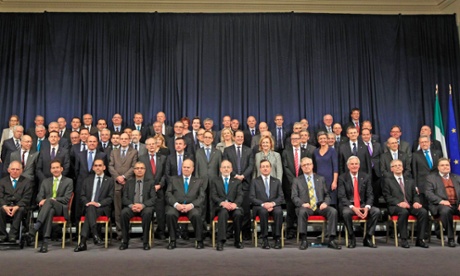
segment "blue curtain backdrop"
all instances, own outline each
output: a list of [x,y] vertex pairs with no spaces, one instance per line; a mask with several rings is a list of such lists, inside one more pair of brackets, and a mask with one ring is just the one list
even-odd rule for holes
[[268,121],[272,126],[275,113],[284,113],[286,122],[292,123],[306,116],[314,128],[321,122],[323,114],[331,113],[338,122],[347,122],[350,108],[359,107],[362,111],[362,118],[371,120],[377,133],[386,138],[392,125],[399,124],[403,129],[403,139],[413,142],[422,124],[432,124],[435,85],[439,84],[442,113],[447,119],[448,85],[453,84],[455,108],[458,122],[460,84],[459,79],[459,41],[455,15],[434,15],[402,16],[307,14],[221,14],[101,13],[67,13],[11,14],[0,14],[0,92],[1,96],[0,121],[1,127],[7,127],[8,115],[18,114],[26,127],[32,126],[35,114],[43,114],[48,123],[62,115],[68,119],[89,112],[96,118],[111,118],[114,113],[121,113],[126,123],[132,123],[133,114],[138,111],[143,113],[146,122],[151,123],[159,110],[165,111],[170,122],[185,116],[212,117],[218,127],[223,115],[227,114],[244,121],[248,115],[254,115],[260,121]]

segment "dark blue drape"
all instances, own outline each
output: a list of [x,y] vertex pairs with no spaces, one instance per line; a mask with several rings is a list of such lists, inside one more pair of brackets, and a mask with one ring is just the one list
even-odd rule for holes
[[[385,139],[392,124],[403,126],[403,139],[413,141],[422,123],[432,124],[435,85],[439,84],[442,109],[447,117],[448,84],[452,84],[455,92],[459,91],[459,43],[455,15],[401,16],[306,14],[101,14],[45,13],[41,14],[0,14],[0,90],[2,105],[0,112],[2,126],[6,128],[9,114],[18,114],[26,126],[31,126],[35,114],[43,114],[48,122],[62,115],[68,119],[88,112],[98,117],[110,118],[117,111],[131,124],[134,112],[141,111],[149,124],[159,110],[165,111],[170,122],[184,116],[212,117],[220,125],[220,118],[226,114],[244,120],[249,115],[255,115],[259,121],[267,121],[272,124],[275,113],[284,113],[286,122],[294,122],[305,116],[313,127],[321,122],[323,114],[331,113],[337,121],[346,122],[351,107],[362,108],[362,118],[373,121],[375,130]],[[458,122],[459,93],[453,95]]]

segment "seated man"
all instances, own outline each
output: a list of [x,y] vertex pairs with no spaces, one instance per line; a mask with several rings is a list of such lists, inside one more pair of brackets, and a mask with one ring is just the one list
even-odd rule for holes
[[106,175],[104,175],[104,171],[106,168],[102,159],[95,159],[93,163],[92,168],[95,174],[89,176],[83,181],[81,195],[81,202],[84,207],[85,221],[82,226],[81,234],[81,241],[74,250],[76,252],[84,251],[88,249],[86,244],[87,238],[90,232],[93,234],[94,245],[102,245],[103,241],[101,240],[96,221],[99,216],[111,216],[114,191],[114,180]]
[[185,216],[192,222],[197,242],[197,249],[203,249],[204,247],[202,233],[201,207],[205,199],[205,193],[202,179],[193,177],[194,164],[192,160],[187,159],[183,161],[182,168],[182,175],[170,177],[166,193],[167,204],[166,211],[166,220],[169,231],[170,239],[167,249],[171,250],[176,248],[176,238],[177,222],[180,215]]
[[240,238],[243,215],[244,213],[241,207],[244,195],[241,181],[231,176],[230,175],[233,170],[231,162],[227,160],[221,161],[220,169],[221,175],[220,177],[216,177],[210,180],[211,198],[214,205],[215,214],[218,216],[218,233],[217,238],[218,242],[216,247],[217,251],[222,251],[226,240],[227,224],[228,218],[232,219],[235,232],[234,238],[235,236],[234,246],[239,249],[245,248]]
[[[445,229],[447,229],[448,245],[450,247],[455,247],[453,221],[453,215],[460,215],[460,176],[451,173],[451,169],[449,161],[447,158],[440,158],[438,162],[437,167],[439,172],[428,175],[426,184],[425,193],[429,205],[429,209],[434,217],[439,216]],[[460,244],[460,235],[459,235],[456,242]]]
[[320,215],[327,218],[327,234],[329,237],[329,241],[328,248],[341,249],[341,246],[335,241],[338,217],[337,210],[329,206],[331,198],[330,198],[324,177],[313,173],[313,163],[312,159],[308,157],[304,157],[301,161],[301,166],[303,173],[293,180],[291,197],[293,202],[296,207],[296,213],[298,217],[298,230],[300,234],[301,242],[299,249],[304,250],[308,249],[307,237],[308,217],[314,215]]
[[350,241],[348,248],[356,248],[356,241],[353,228],[352,217],[353,215],[358,216],[359,219],[367,219],[367,231],[363,239],[363,245],[372,248],[378,247],[373,242],[372,237],[374,234],[377,222],[380,215],[380,210],[372,205],[374,201],[370,176],[367,174],[359,172],[360,166],[360,161],[358,157],[353,155],[348,158],[347,163],[348,171],[339,176],[338,195],[338,199],[341,203],[342,213],[345,225],[347,228],[349,235]]
[[[16,238],[19,233],[20,223],[26,213],[31,201],[32,191],[31,182],[21,175],[23,170],[22,165],[19,161],[14,161],[9,164],[8,171],[10,175],[5,177],[0,180],[0,204],[1,208],[0,215],[0,242],[16,242]],[[6,230],[6,221],[7,217],[12,217],[12,223],[8,234]]]
[[146,170],[145,164],[141,162],[136,162],[134,166],[134,175],[135,177],[127,181],[123,190],[123,197],[122,202],[124,207],[121,213],[122,242],[119,248],[120,250],[124,250],[128,248],[129,240],[129,231],[130,219],[136,215],[142,216],[143,246],[143,250],[150,250],[149,239],[150,227],[153,216],[156,197],[156,193],[153,180],[144,178]]
[[398,215],[398,220],[397,224],[399,233],[401,238],[401,247],[406,248],[410,248],[407,238],[407,227],[409,214],[417,217],[417,237],[416,246],[424,248],[430,247],[425,243],[423,239],[428,219],[428,213],[420,203],[420,198],[416,191],[414,180],[403,176],[403,170],[404,172],[403,164],[401,160],[396,159],[391,161],[390,167],[392,174],[387,174],[385,177],[383,187],[383,195],[388,205],[389,215]]
[[48,253],[48,244],[51,234],[53,216],[64,216],[66,220],[69,220],[68,213],[68,204],[72,195],[73,189],[73,183],[72,179],[63,176],[62,173],[64,169],[60,161],[56,159],[50,163],[52,176],[52,177],[44,179],[40,186],[40,190],[37,196],[37,201],[40,208],[36,222],[29,233],[34,238],[37,231],[43,226],[44,228],[43,241],[41,246],[39,252],[44,253]]
[[261,175],[253,179],[251,183],[249,196],[253,207],[253,213],[254,217],[259,216],[260,220],[261,237],[263,241],[262,246],[263,249],[270,249],[270,245],[268,241],[268,221],[269,215],[272,215],[274,220],[273,239],[275,240],[274,249],[281,249],[281,231],[283,220],[283,213],[281,205],[284,201],[284,195],[282,189],[281,181],[280,180],[270,176],[271,168],[271,163],[265,159],[260,162],[260,169]]

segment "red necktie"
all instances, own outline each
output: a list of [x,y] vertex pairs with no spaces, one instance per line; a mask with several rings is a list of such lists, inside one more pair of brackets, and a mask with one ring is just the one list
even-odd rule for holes
[[296,177],[298,177],[299,171],[298,153],[298,149],[295,149],[295,154],[294,159],[295,169]]
[[352,177],[354,178],[354,205],[356,208],[360,208],[360,197],[359,192],[358,181],[356,177]]
[[155,165],[154,155],[151,155],[150,163],[151,165],[152,172],[155,176],[156,172],[156,163]]
[[359,135],[360,132],[360,127],[357,121],[355,124],[355,126]]

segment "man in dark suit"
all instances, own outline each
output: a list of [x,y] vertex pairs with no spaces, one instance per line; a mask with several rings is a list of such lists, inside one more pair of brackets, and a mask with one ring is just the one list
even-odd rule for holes
[[148,126],[143,125],[143,117],[142,113],[138,112],[134,113],[133,124],[128,127],[132,129],[133,130],[137,130],[140,132],[141,136],[140,141],[141,143],[145,143],[146,139],[150,136],[150,131]]
[[[429,204],[429,210],[434,217],[440,217],[444,228],[447,230],[448,244],[449,247],[455,247],[456,245],[454,239],[456,229],[453,226],[453,215],[460,215],[460,175],[452,174],[449,160],[446,158],[440,158],[437,164],[438,171],[437,173],[433,173],[427,176],[426,191],[425,189],[427,199]],[[460,243],[460,235],[457,239],[457,243]]]
[[186,146],[185,151],[189,154],[194,155],[195,153],[195,149],[193,141],[186,137],[183,137],[182,134],[184,127],[184,126],[183,122],[179,121],[177,121],[174,125],[174,132],[173,136],[169,137],[166,138],[166,144],[172,153],[173,152],[175,148],[175,140],[179,138],[183,138],[186,144]]
[[364,144],[367,148],[371,159],[371,177],[374,196],[374,200],[377,205],[382,194],[381,181],[380,176],[381,178],[380,165],[380,156],[383,151],[381,147],[380,143],[373,139],[373,135],[370,129],[366,128],[365,129],[363,125],[363,129],[361,131],[361,137]]
[[221,176],[215,176],[210,182],[211,198],[214,212],[218,217],[218,233],[217,238],[218,242],[216,247],[217,251],[222,251],[227,238],[226,236],[227,230],[227,222],[230,218],[233,222],[234,234],[235,239],[234,246],[239,249],[245,248],[240,237],[243,217],[244,213],[241,207],[244,195],[241,181],[230,176],[233,169],[230,161],[223,160],[220,167]]
[[59,159],[64,168],[63,175],[67,177],[70,167],[70,155],[67,148],[59,145],[60,137],[58,131],[51,131],[49,135],[48,140],[43,141],[42,145],[42,149],[39,156],[36,169],[36,174],[40,183],[45,179],[51,177],[52,175],[49,169],[52,160]]
[[301,174],[301,170],[300,166],[301,160],[305,157],[312,157],[305,149],[300,148],[300,135],[297,133],[292,133],[290,139],[291,137],[291,145],[287,146],[284,150],[282,154],[284,170],[284,174],[288,180],[283,182],[283,192],[285,197],[287,213],[286,217],[287,231],[287,239],[291,239],[295,237],[296,233],[295,223],[297,217],[295,207],[291,197],[291,192],[293,181],[297,177]]
[[109,132],[109,138],[107,138],[104,140],[102,140],[102,131],[105,129],[109,130],[108,129],[107,121],[104,119],[101,118],[97,120],[97,124],[96,126],[97,130],[97,134],[96,135],[98,138],[100,142],[105,142],[110,140],[110,129]]
[[361,128],[360,109],[355,107],[351,109],[350,114],[350,121],[343,125],[343,135],[348,135],[348,128],[351,127],[355,127],[358,133],[358,136],[361,132]]
[[185,151],[186,146],[184,138],[180,137],[175,140],[174,144],[174,148],[175,152],[173,150],[172,153],[168,157],[166,161],[166,178],[168,185],[169,183],[169,178],[173,176],[180,176],[182,172],[182,164],[184,160],[189,159],[193,161],[194,161],[194,156],[186,152]]
[[285,129],[283,125],[284,123],[284,118],[282,114],[276,114],[274,120],[275,124],[275,128],[271,130],[272,134],[273,139],[274,137],[275,143],[275,151],[276,151],[281,154],[284,149],[286,142],[287,137],[289,136],[288,133],[287,129]]
[[387,141],[386,146],[389,150],[381,154],[380,161],[380,171],[382,177],[391,172],[391,161],[396,159],[400,160],[403,164],[403,173],[405,177],[410,178],[412,177],[411,168],[411,162],[412,160],[408,157],[407,153],[398,150],[399,145],[396,139],[390,136]]
[[[34,126],[31,127],[27,129],[28,130],[24,133],[32,137],[32,139],[36,140],[36,133],[35,133],[37,125],[38,126],[45,126],[45,118],[41,115],[36,115],[34,121]],[[46,127],[45,128],[46,130]]]
[[332,133],[333,131],[333,116],[330,114],[325,114],[323,117],[323,122],[318,129],[318,132],[321,131],[328,133]]
[[223,129],[227,129],[231,130],[231,116],[227,115],[224,115],[222,119],[222,128],[218,131],[215,134],[215,139],[217,143],[222,142],[221,139],[221,133]]
[[123,204],[124,208],[121,214],[122,242],[119,248],[120,250],[124,250],[128,248],[129,240],[129,229],[130,219],[136,215],[142,216],[143,246],[143,250],[150,250],[149,239],[150,227],[155,207],[156,194],[153,180],[145,178],[146,166],[141,162],[136,162],[134,166],[134,173],[135,177],[127,181],[124,187],[123,194]]
[[367,146],[361,141],[358,141],[358,132],[356,128],[352,126],[348,127],[347,135],[350,141],[345,142],[340,145],[339,156],[339,173],[345,173],[347,166],[347,162],[350,156],[357,156],[360,161],[360,170],[370,176],[372,176],[372,167],[371,160]]
[[131,134],[131,147],[138,151],[138,156],[146,155],[147,153],[147,149],[144,143],[142,142],[141,141],[141,132],[137,130],[133,130]]
[[99,132],[99,142],[98,146],[99,150],[104,152],[108,155],[106,156],[110,156],[110,152],[107,153],[106,150],[109,151],[108,149],[111,148],[112,144],[110,140],[111,140],[111,133],[109,129],[105,128]]
[[[432,133],[431,127],[427,125],[423,125],[420,130],[420,136],[426,136],[431,137]],[[435,150],[442,153],[442,148],[441,143],[437,140],[431,140],[430,150]],[[417,138],[417,140],[414,141],[412,147],[412,152],[414,152],[420,150],[420,146]]]
[[311,141],[310,136],[310,134],[308,130],[303,130],[299,132],[300,138],[300,147],[305,150],[307,151],[307,155],[310,157],[312,157],[316,148],[310,141]]
[[243,224],[242,228],[243,234],[243,239],[247,240],[252,238],[251,237],[250,231],[251,227],[250,222],[251,222],[250,211],[250,203],[249,194],[250,184],[252,176],[254,163],[254,157],[251,149],[243,145],[244,139],[244,133],[241,131],[234,132],[235,142],[234,146],[231,146],[224,149],[223,159],[231,162],[233,170],[231,176],[241,181],[242,183],[244,196],[242,206],[244,213]]
[[148,155],[139,156],[139,162],[143,162],[146,168],[146,172],[144,177],[146,180],[152,180],[155,186],[156,196],[156,201],[155,206],[157,225],[155,235],[161,240],[165,240],[165,201],[166,179],[165,172],[166,174],[166,157],[160,154],[157,154],[158,145],[156,140],[151,137],[145,141],[148,152]]
[[380,210],[372,205],[374,200],[370,176],[360,171],[360,159],[356,156],[350,156],[347,161],[348,171],[339,176],[338,194],[338,198],[341,203],[341,207],[344,223],[348,230],[350,242],[348,246],[350,248],[356,248],[356,242],[352,220],[352,216],[358,216],[359,219],[367,219],[367,231],[363,239],[363,245],[372,248],[376,248],[376,246],[372,240],[372,236],[374,235],[377,222],[380,215]]
[[[302,130],[302,123],[298,122],[294,122],[292,130],[291,135],[295,133],[300,135],[300,133]],[[285,147],[290,146],[291,144],[291,137],[287,137],[289,138],[286,138],[286,143]],[[308,140],[305,142],[308,143]]]
[[157,113],[156,117],[156,121],[160,122],[161,124],[162,129],[161,133],[165,138],[167,137],[171,137],[174,135],[174,131],[172,127],[168,125],[166,125],[166,116],[164,112],[161,111]]
[[59,160],[56,160],[51,163],[51,172],[53,176],[44,180],[40,186],[40,190],[37,196],[37,201],[40,208],[36,222],[33,226],[29,233],[33,239],[37,231],[43,227],[43,236],[44,238],[41,246],[39,252],[44,253],[48,253],[48,244],[51,234],[53,216],[64,216],[66,220],[69,220],[68,206],[73,190],[73,180],[62,175],[63,169],[62,165]]
[[181,176],[175,176],[170,178],[166,193],[167,204],[166,211],[166,219],[169,231],[170,239],[167,249],[171,250],[176,248],[176,237],[177,223],[179,216],[187,216],[192,223],[194,229],[197,242],[196,249],[203,249],[204,247],[202,236],[201,207],[205,199],[205,194],[203,188],[203,180],[192,176],[194,169],[194,164],[192,160],[188,159],[183,161]]
[[115,181],[114,204],[116,227],[117,225],[117,239],[121,239],[121,224],[120,219],[122,207],[122,190],[127,181],[134,176],[134,166],[138,159],[138,155],[137,151],[129,146],[129,142],[130,142],[128,134],[124,133],[120,135],[120,147],[111,151],[109,166],[109,171],[112,177]]
[[33,138],[32,147],[32,151],[35,151],[40,152],[42,142],[45,141],[47,133],[45,126],[36,126],[35,132],[35,136]]
[[96,222],[99,216],[111,216],[111,209],[113,201],[114,187],[114,180],[103,173],[106,168],[103,159],[95,159],[92,166],[94,174],[87,177],[82,184],[81,197],[81,202],[84,209],[85,221],[82,226],[81,234],[81,241],[74,250],[74,252],[78,252],[87,250],[87,246],[86,242],[90,233],[92,233],[95,246],[103,244]]
[[71,162],[75,163],[75,156],[80,152],[87,150],[87,142],[89,135],[90,137],[89,130],[85,128],[82,128],[79,133],[80,141],[81,142],[77,144],[73,144],[70,151],[71,161]]
[[98,133],[98,129],[94,126],[93,125],[93,116],[90,114],[84,114],[83,117],[83,127],[89,130],[90,135],[97,135]]
[[[416,246],[424,248],[430,247],[425,243],[423,239],[428,220],[428,211],[422,207],[417,191],[416,193],[414,180],[403,177],[403,163],[399,160],[391,160],[391,170],[392,174],[387,174],[384,179],[383,194],[388,205],[389,214],[398,216],[398,229],[401,239],[401,247],[406,248],[410,248],[407,238],[407,227],[409,214],[417,217],[417,237]],[[395,237],[396,240],[399,237]]]
[[1,153],[1,161],[4,163],[3,170],[6,174],[8,167],[8,165],[10,161],[10,157],[11,153],[18,150],[21,146],[21,138],[23,135],[24,128],[20,125],[17,125],[13,127],[13,137],[6,140],[4,142],[2,146]]
[[[254,149],[258,149],[259,147],[259,142],[262,137],[262,133],[270,131],[268,129],[268,126],[266,122],[260,122],[259,127],[259,133],[254,135],[251,140],[251,144],[250,148]],[[270,136],[272,136],[271,132],[270,132]]]
[[257,124],[256,118],[253,116],[248,116],[247,121],[247,128],[248,129],[244,130],[244,145],[248,147],[251,147],[251,141],[254,136],[260,134],[260,133],[256,126]]
[[66,127],[66,125],[67,123],[65,118],[63,117],[59,117],[57,120],[57,121],[59,128],[58,132],[61,139],[62,138],[66,138],[70,145],[70,136],[71,130]]
[[35,152],[31,151],[32,139],[29,135],[23,135],[21,138],[21,146],[20,150],[15,151],[11,154],[10,158],[10,162],[19,161],[23,166],[22,175],[26,178],[31,181],[31,186],[33,190],[32,202],[36,199],[33,197],[37,194],[38,190],[38,185],[35,185],[35,179],[36,167],[38,162],[39,156],[39,152]]
[[[275,178],[270,176],[271,168],[271,163],[267,160],[262,160],[260,163],[260,176],[253,179],[250,188],[250,198],[253,208],[253,217],[259,216],[260,220],[260,226],[262,241],[262,249],[270,249],[270,245],[268,241],[268,221],[269,215],[273,216],[274,221],[273,236],[275,243],[273,248],[277,249],[281,249],[281,231],[283,220],[283,213],[281,205],[284,203],[284,193],[283,195],[281,180]],[[258,231],[255,228],[254,231]]]
[[[110,140],[110,143],[108,143],[106,144],[106,148],[103,150],[107,155],[109,163],[110,163],[110,159],[111,153],[113,150],[121,148],[120,147],[120,137],[121,133],[117,132],[113,133],[112,133]],[[106,129],[109,131],[111,130]],[[104,130],[103,133],[105,132]]]
[[73,117],[71,121],[71,131],[75,131],[80,132],[81,128],[81,119],[78,117]]
[[329,206],[331,198],[330,198],[324,177],[317,175],[313,173],[313,163],[312,159],[308,157],[303,157],[301,163],[303,174],[295,178],[292,185],[292,200],[296,207],[296,212],[298,216],[298,226],[301,242],[299,249],[304,250],[308,249],[307,237],[308,217],[312,215],[320,215],[327,218],[327,234],[329,237],[329,241],[328,248],[341,249],[341,246],[335,241],[338,218],[337,210]]
[[[0,215],[0,242],[6,242],[4,241],[15,242],[19,233],[21,221],[26,214],[32,197],[31,181],[22,176],[22,165],[19,161],[14,161],[9,164],[8,170],[9,176],[0,179],[0,204],[1,208]],[[12,222],[9,233],[6,230],[6,221],[7,217],[12,217]]]
[[[49,133],[51,133],[53,131],[57,132],[59,137],[60,138],[58,142],[61,147],[65,148],[70,149],[71,145],[71,141],[65,138],[61,138],[59,135],[59,125],[57,122],[53,121],[54,122],[50,122],[48,126],[48,133],[47,137],[49,138]],[[49,139],[47,139],[43,142],[45,142]]]
[[[334,123],[333,128],[333,132],[335,136],[335,140],[337,144],[335,145],[338,145],[334,148],[339,149],[340,144],[348,141],[348,138],[344,135],[342,135],[343,130],[341,125],[338,123]],[[345,133],[346,134],[346,130]]]
[[[409,143],[400,139],[401,135],[402,137],[402,132],[401,127],[397,125],[393,125],[391,128],[390,132],[390,136],[394,138],[398,141],[399,146],[398,149],[408,154],[409,158],[412,159],[412,151]],[[385,152],[389,150],[390,149],[386,148],[384,150]]]
[[124,129],[123,124],[122,125],[123,120],[122,116],[118,113],[115,113],[112,118],[112,127],[109,129],[113,132],[118,132],[123,133]]

